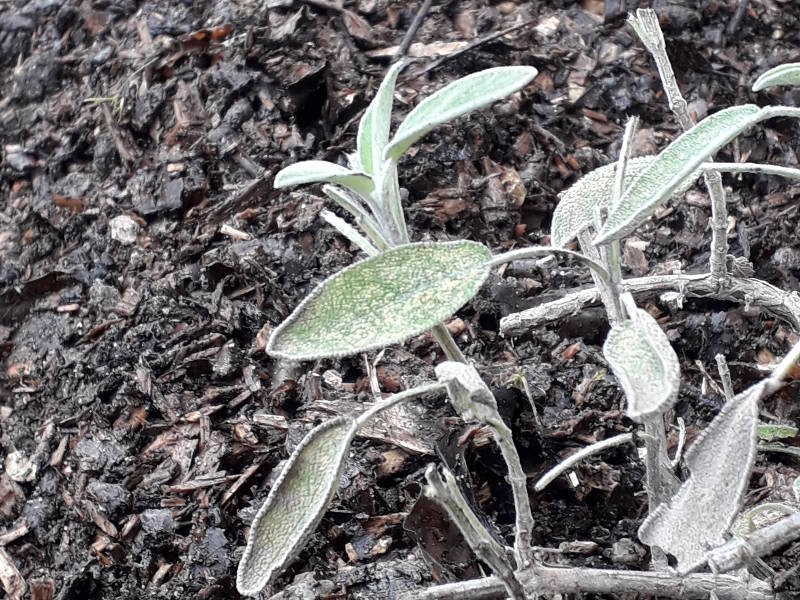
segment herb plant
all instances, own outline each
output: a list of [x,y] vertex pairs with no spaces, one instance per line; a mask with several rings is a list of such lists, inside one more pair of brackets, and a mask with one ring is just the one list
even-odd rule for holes
[[[436,587],[429,597],[444,598],[478,590],[487,597],[533,598],[542,593],[657,593],[663,597],[776,598],[769,585],[721,574],[743,566],[743,558],[764,555],[800,535],[800,519],[796,514],[730,543],[725,541],[740,508],[757,450],[759,402],[777,389],[800,355],[798,343],[764,380],[734,396],[723,357],[719,369],[729,399],[724,408],[682,457],[690,475],[682,482],[675,471],[682,458],[667,455],[665,415],[677,398],[680,382],[679,359],[657,321],[636,304],[635,296],[668,291],[679,304],[685,296],[706,296],[758,305],[800,329],[800,297],[750,277],[747,262],[727,255],[727,216],[720,172],[752,171],[799,179],[799,170],[770,165],[718,163],[708,158],[748,128],[772,117],[800,117],[800,108],[746,105],[727,108],[693,124],[676,84],[655,13],[640,9],[629,21],[655,59],[673,112],[686,131],[655,156],[630,157],[637,120],[628,121],[617,163],[594,170],[563,193],[553,217],[550,246],[519,249],[495,256],[478,242],[412,243],[406,229],[397,174],[399,158],[434,127],[523,89],[538,73],[533,67],[497,67],[462,78],[422,101],[390,136],[392,96],[402,64],[393,64],[359,124],[356,152],[349,157],[349,168],[322,161],[304,161],[283,169],[275,178],[275,187],[322,182],[325,194],[351,216],[353,224],[325,210],[322,217],[369,256],[322,282],[271,335],[265,350],[274,357],[302,361],[344,356],[382,348],[432,329],[447,358],[435,368],[437,381],[380,400],[359,415],[339,417],[313,428],[293,452],[254,520],[238,571],[237,588],[241,594],[255,595],[274,580],[300,550],[318,524],[336,488],[352,440],[359,428],[380,412],[398,403],[433,394],[446,395],[461,418],[488,426],[507,465],[516,514],[514,548],[505,548],[481,525],[448,469],[430,465],[424,493],[441,504],[477,555],[495,573],[491,578]],[[627,414],[643,428],[649,511],[638,537],[650,546],[654,571],[643,572],[547,567],[532,544],[533,522],[527,483],[510,430],[500,417],[495,398],[474,367],[468,364],[442,322],[468,301],[484,283],[492,267],[518,259],[553,255],[575,259],[589,268],[596,287],[503,319],[501,329],[510,336],[601,301],[611,325],[602,353],[624,392]],[[712,249],[708,273],[622,278],[619,241],[638,228],[658,207],[687,189],[702,175],[712,200]],[[786,64],[762,75],[753,88],[800,84],[800,66]],[[633,438],[626,434],[581,451],[581,457]],[[541,479],[537,491],[573,464],[569,459]],[[566,248],[576,238],[579,251]],[[714,574],[694,573],[707,566]]]

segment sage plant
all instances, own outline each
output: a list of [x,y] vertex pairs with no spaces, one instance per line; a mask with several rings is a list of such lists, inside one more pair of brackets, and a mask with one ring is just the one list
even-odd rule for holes
[[[702,295],[760,305],[799,328],[800,298],[748,276],[745,262],[727,255],[725,199],[719,173],[749,171],[800,179],[800,170],[770,165],[714,162],[710,157],[744,131],[771,117],[800,117],[797,107],[742,105],[721,110],[694,125],[673,76],[655,13],[641,9],[629,21],[655,59],[672,109],[685,131],[656,156],[630,157],[637,120],[628,121],[617,162],[592,171],[560,195],[551,230],[551,246],[524,248],[496,255],[477,241],[413,243],[406,227],[397,175],[398,159],[434,127],[518,91],[537,75],[533,67],[502,67],[482,71],[452,83],[419,103],[390,136],[392,95],[401,64],[393,64],[359,124],[356,150],[346,166],[310,160],[286,167],[275,177],[275,187],[324,182],[323,192],[350,215],[353,224],[325,210],[322,217],[369,256],[321,282],[270,336],[265,351],[277,359],[308,361],[378,350],[432,329],[448,358],[435,367],[437,381],[379,400],[360,414],[338,417],[313,428],[292,453],[253,522],[237,576],[238,592],[254,596],[276,579],[314,531],[334,493],[352,441],[359,428],[386,408],[427,395],[445,395],[461,418],[489,427],[506,463],[516,512],[514,547],[507,548],[492,537],[464,499],[452,473],[433,464],[427,469],[424,493],[441,504],[479,558],[493,570],[492,578],[442,586],[415,598],[456,597],[477,590],[485,597],[533,598],[542,593],[656,592],[663,596],[776,599],[768,583],[745,582],[724,573],[742,566],[741,556],[761,556],[800,535],[800,519],[795,515],[734,542],[725,541],[741,506],[756,453],[760,400],[777,389],[800,355],[798,343],[767,378],[735,395],[722,358],[719,365],[729,402],[682,457],[690,475],[682,482],[675,471],[681,457],[668,458],[665,435],[665,415],[677,399],[680,382],[679,360],[657,320],[636,304],[635,296],[670,291],[678,297]],[[544,565],[532,544],[533,522],[526,478],[510,430],[500,416],[491,391],[441,323],[477,294],[493,267],[518,259],[551,256],[573,258],[588,268],[596,286],[503,320],[501,327],[510,336],[600,301],[611,325],[602,351],[626,398],[625,412],[644,429],[649,514],[639,529],[639,538],[651,547],[655,571],[639,572],[573,568],[557,569]],[[703,176],[712,198],[712,250],[708,274],[623,279],[620,263],[620,243],[667,201],[680,195]],[[760,76],[753,89],[800,83],[800,65],[783,65]],[[626,434],[582,450],[578,459],[634,438]],[[575,462],[568,459],[535,485],[537,492]],[[675,558],[675,569],[667,566],[666,554]],[[709,566],[714,575],[693,572]],[[578,251],[567,248],[576,238]]]

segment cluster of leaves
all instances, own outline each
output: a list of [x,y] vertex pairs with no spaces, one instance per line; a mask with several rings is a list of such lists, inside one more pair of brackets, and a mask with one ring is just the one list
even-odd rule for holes
[[[767,118],[794,113],[783,107],[738,106],[716,112],[677,138],[657,155],[628,159],[625,143],[620,162],[591,172],[562,194],[553,218],[550,247],[537,247],[496,256],[478,242],[409,243],[397,180],[397,161],[411,146],[438,125],[518,91],[537,75],[532,66],[488,69],[456,81],[419,103],[390,137],[392,93],[402,64],[392,66],[360,123],[355,154],[349,157],[349,168],[322,161],[305,161],[286,168],[276,176],[275,187],[324,182],[324,193],[348,213],[361,231],[329,212],[324,217],[369,256],[320,283],[284,323],[274,330],[265,349],[274,357],[302,361],[356,354],[399,343],[434,327],[465,304],[481,287],[493,266],[525,256],[552,254],[578,257],[619,306],[619,319],[613,320],[603,351],[627,398],[627,414],[646,425],[660,422],[677,397],[680,375],[678,358],[657,322],[625,292],[614,257],[620,240],[635,230],[664,202],[686,190],[709,167],[706,159],[746,129]],[[237,586],[242,594],[255,594],[271,582],[292,559],[315,528],[334,492],[351,442],[359,427],[382,409],[420,395],[447,392],[456,410],[465,418],[490,424],[512,475],[518,460],[491,393],[471,366],[448,361],[435,369],[440,382],[386,398],[358,417],[339,417],[310,431],[287,462],[252,525],[246,550],[239,566]],[[640,539],[675,556],[682,571],[697,568],[708,548],[721,543],[739,509],[755,452],[759,400],[777,387],[772,377],[734,397],[684,457],[692,475],[651,513],[640,529]],[[495,572],[504,568],[497,552],[463,514],[460,523]],[[440,499],[453,517],[464,512],[456,497],[448,499],[446,480],[430,472],[428,493]],[[789,64],[764,74],[755,87],[800,81],[800,67]],[[529,507],[523,481],[521,497],[515,497],[519,530],[530,529]],[[518,567],[527,563],[530,540],[519,534],[515,552]],[[565,249],[577,235],[581,252]],[[519,589],[507,582],[510,596],[519,598]]]

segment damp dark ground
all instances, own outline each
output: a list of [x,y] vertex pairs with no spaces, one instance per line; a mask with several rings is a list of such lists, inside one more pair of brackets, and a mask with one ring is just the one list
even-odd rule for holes
[[[278,168],[301,159],[341,160],[352,149],[358,121],[421,3],[371,0],[338,4],[307,0],[176,2],[14,0],[0,3],[0,424],[4,466],[0,479],[0,580],[9,598],[236,598],[234,578],[249,523],[269,490],[282,459],[313,424],[371,401],[368,370],[376,355],[290,366],[264,355],[264,339],[318,281],[358,259],[360,253],[318,217],[325,203],[314,187],[278,192],[270,184]],[[625,12],[642,5],[621,0],[572,2],[436,0],[411,46],[415,59],[401,76],[394,102],[399,120],[425,94],[460,76],[496,65],[533,64],[541,73],[522,93],[430,134],[400,165],[413,240],[475,239],[499,250],[545,242],[557,194],[587,171],[615,159],[627,115],[643,117],[635,153],[654,153],[677,134],[652,62],[625,23]],[[326,598],[392,598],[404,591],[479,576],[482,569],[438,508],[420,497],[423,470],[430,461],[443,460],[471,481],[472,501],[501,536],[510,536],[513,511],[499,456],[485,432],[460,422],[440,401],[408,406],[405,417],[355,443],[339,492],[300,557],[274,587]],[[599,308],[510,340],[499,336],[499,318],[590,282],[585,272],[567,265],[546,268],[522,262],[494,275],[478,296],[449,323],[461,347],[492,385],[515,435],[531,483],[563,456],[594,441],[633,429],[599,350],[608,326]],[[800,104],[800,93],[779,88],[755,95],[748,90],[756,75],[777,64],[798,59],[800,4],[783,0],[673,2],[655,0],[681,87],[696,118],[740,102]],[[647,507],[636,448],[628,445],[578,465],[573,485],[564,477],[532,497],[536,544],[565,550],[552,563],[646,569],[648,557],[635,535]],[[728,356],[737,390],[763,376],[757,367],[786,352],[794,332],[755,308],[695,301],[674,312],[652,297],[648,305],[675,343],[685,379],[675,414],[685,419],[689,444],[724,403],[707,378],[719,351]],[[728,177],[731,251],[752,261],[758,277],[797,290],[800,268],[799,187],[760,176]],[[709,198],[699,188],[659,213],[625,245],[626,274],[702,268],[708,257]],[[424,336],[383,353],[374,370],[382,392],[391,393],[430,379],[441,352]],[[745,134],[719,155],[727,159],[797,165],[798,124],[780,119]],[[792,454],[760,454],[747,496],[748,507],[767,500],[792,504],[791,484],[799,473]],[[798,424],[798,390],[794,383],[764,404],[764,420]],[[789,546],[767,562],[782,589],[796,588],[797,546]],[[542,422],[537,430],[523,380]]]

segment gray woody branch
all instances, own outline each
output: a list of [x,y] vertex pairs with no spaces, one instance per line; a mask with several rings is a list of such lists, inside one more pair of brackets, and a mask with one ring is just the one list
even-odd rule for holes
[[[688,110],[687,104],[680,91],[666,51],[665,41],[655,12],[651,9],[638,9],[635,15],[629,16],[629,22],[654,58],[671,109],[684,132],[695,126]],[[715,170],[705,170],[704,177],[711,201],[712,213],[711,223],[712,229],[712,237],[710,263],[711,274],[715,281],[720,282],[727,276],[726,259],[728,250],[727,235],[727,213],[725,193],[722,183],[720,172]]]
[[[518,574],[529,598],[535,598],[537,594],[561,594],[578,593],[610,594],[617,593],[644,594],[651,597],[672,598],[684,600],[707,600],[713,591],[720,600],[789,600],[786,596],[773,593],[765,583],[755,579],[746,582],[728,575],[697,574],[683,577],[664,571],[641,572],[583,568],[537,567]],[[438,586],[400,596],[400,600],[497,600],[505,598],[505,588],[496,577],[490,577],[481,579]]]
[[[637,294],[648,292],[675,291],[687,297],[706,298],[742,303],[746,306],[760,306],[773,315],[788,322],[796,329],[800,329],[800,294],[794,291],[786,292],[766,282],[752,278],[730,276],[725,288],[721,290],[711,274],[674,274],[673,275],[649,276],[625,280],[621,284],[622,290]],[[500,324],[501,333],[505,335],[521,334],[527,332],[530,328],[552,322],[576,313],[586,306],[596,304],[600,301],[600,294],[597,288],[591,287],[567,295],[557,300],[503,317]]]

